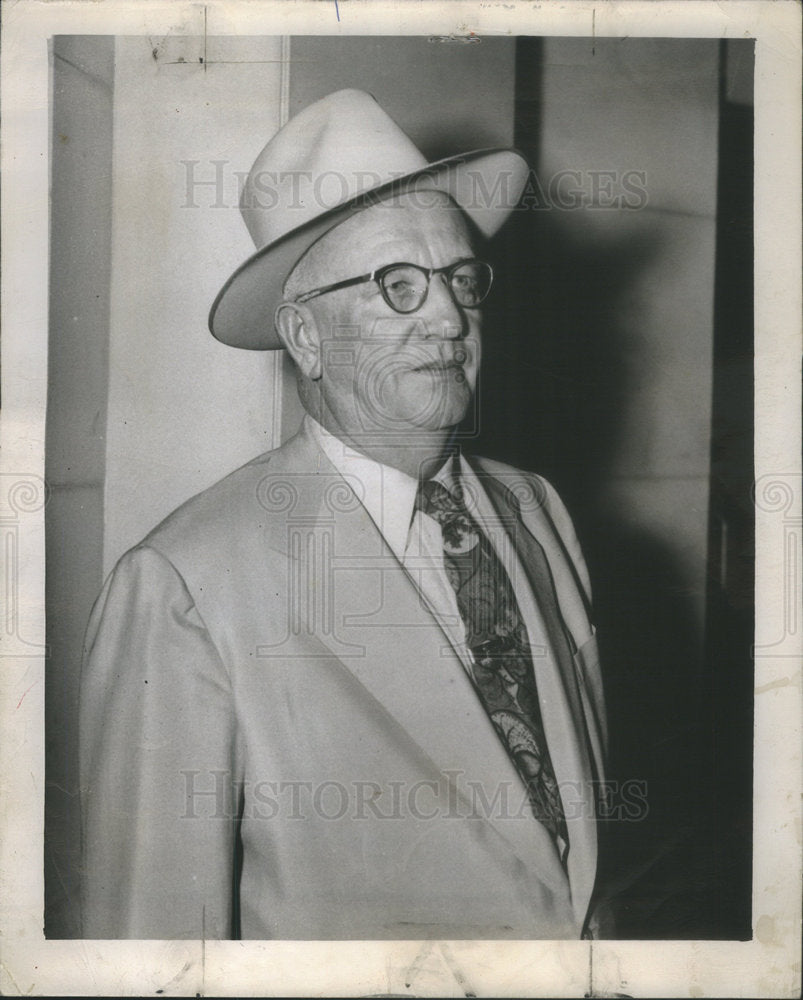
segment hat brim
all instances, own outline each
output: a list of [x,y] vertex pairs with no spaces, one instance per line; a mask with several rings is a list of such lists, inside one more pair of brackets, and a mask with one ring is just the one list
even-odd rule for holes
[[297,261],[316,240],[349,217],[377,202],[416,189],[438,190],[448,194],[473,222],[485,238],[493,236],[516,206],[526,183],[529,168],[525,159],[517,150],[493,148],[478,150],[431,163],[413,172],[363,192],[325,212],[255,252],[232,274],[215,299],[209,314],[209,329],[217,340],[230,346],[251,350],[271,350],[283,347],[274,328],[274,310],[282,300],[284,282]]

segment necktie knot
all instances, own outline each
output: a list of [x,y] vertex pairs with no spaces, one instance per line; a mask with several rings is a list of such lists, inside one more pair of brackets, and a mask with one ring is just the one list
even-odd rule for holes
[[462,492],[458,487],[453,493],[437,480],[430,479],[422,481],[419,485],[416,501],[416,507],[439,520],[465,508],[462,500]]
[[477,531],[465,505],[462,488],[458,486],[451,491],[437,480],[426,480],[419,485],[416,501],[416,508],[429,515],[441,526],[445,551],[461,552],[470,549],[476,544]]

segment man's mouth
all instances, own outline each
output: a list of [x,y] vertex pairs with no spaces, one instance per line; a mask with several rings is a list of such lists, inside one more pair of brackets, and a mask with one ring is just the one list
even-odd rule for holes
[[462,351],[458,354],[456,353],[453,357],[447,358],[440,357],[416,366],[411,370],[421,372],[433,372],[439,374],[443,374],[451,372],[463,372],[464,367],[468,360],[466,352]]

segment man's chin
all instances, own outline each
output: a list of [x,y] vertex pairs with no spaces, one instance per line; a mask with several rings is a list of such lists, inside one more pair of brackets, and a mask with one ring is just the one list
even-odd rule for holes
[[404,422],[409,428],[410,432],[431,433],[447,431],[460,424],[466,415],[471,399],[470,395],[467,391],[461,399],[451,398],[444,400],[437,406],[432,405],[415,411],[410,411],[405,415]]
[[447,431],[462,421],[468,411],[472,399],[471,385],[463,373],[459,373],[447,381],[437,378],[423,378],[418,374],[400,379],[383,387],[384,392],[377,391],[371,399],[363,397],[359,408],[362,419],[358,421],[362,433],[423,434]]

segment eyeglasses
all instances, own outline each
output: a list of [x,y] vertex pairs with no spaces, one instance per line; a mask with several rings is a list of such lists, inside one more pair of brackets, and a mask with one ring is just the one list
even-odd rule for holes
[[421,308],[427,297],[430,281],[433,275],[444,275],[454,302],[463,308],[477,308],[489,293],[493,279],[493,269],[488,263],[474,259],[465,259],[445,267],[428,269],[411,263],[393,263],[361,276],[345,280],[304,293],[294,300],[299,304],[330,292],[375,280],[385,302],[395,311],[402,314],[409,314]]

